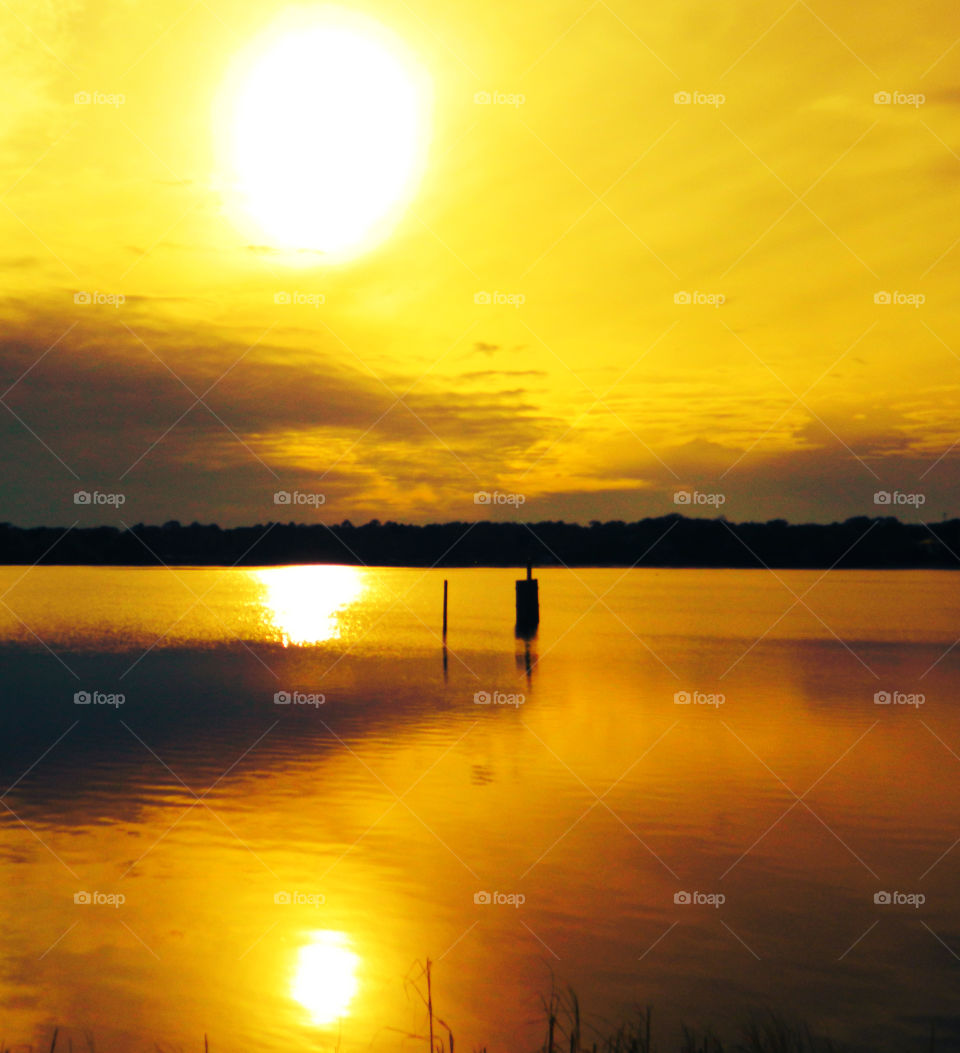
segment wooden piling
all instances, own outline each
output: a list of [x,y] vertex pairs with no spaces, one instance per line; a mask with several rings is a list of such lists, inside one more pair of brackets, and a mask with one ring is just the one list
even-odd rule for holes
[[521,634],[535,631],[539,623],[539,605],[538,582],[532,575],[532,565],[528,562],[526,579],[517,580],[515,584],[516,606],[516,631]]
[[448,616],[448,582],[445,578],[443,585],[443,604],[442,627],[442,634],[445,639],[447,634]]

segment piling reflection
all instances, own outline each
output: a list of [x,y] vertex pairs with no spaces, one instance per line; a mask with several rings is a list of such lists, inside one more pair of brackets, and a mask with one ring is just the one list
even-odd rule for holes
[[[517,668],[522,670],[528,684],[531,682],[532,674],[535,666],[539,659],[535,650],[530,645],[536,641],[536,633],[522,635],[518,633],[516,637],[518,644],[515,656]],[[522,641],[522,651],[519,645]]]

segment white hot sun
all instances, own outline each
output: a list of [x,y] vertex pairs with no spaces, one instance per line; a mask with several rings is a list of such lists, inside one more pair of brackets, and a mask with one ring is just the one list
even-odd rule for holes
[[378,24],[335,8],[320,8],[294,26],[269,35],[249,59],[228,110],[228,147],[239,204],[273,248],[312,249],[338,257],[356,255],[388,234],[417,185],[426,145],[428,94],[422,72]]

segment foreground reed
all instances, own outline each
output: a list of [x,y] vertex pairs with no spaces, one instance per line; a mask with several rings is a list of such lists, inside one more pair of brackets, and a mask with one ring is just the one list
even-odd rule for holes
[[[660,1047],[654,1044],[651,1035],[652,1011],[650,1007],[636,1011],[634,1018],[601,1035],[586,1036],[578,998],[573,990],[560,994],[553,992],[544,1003],[546,1034],[539,1053],[658,1053]],[[701,1031],[684,1026],[678,1044],[669,1046],[670,1053],[791,1053],[843,1053],[843,1048],[827,1038],[813,1035],[806,1025],[792,1025],[774,1012],[750,1018],[744,1026],[740,1039],[731,1042],[723,1040],[710,1030]]]
[[[683,1027],[677,1043],[663,1048],[652,1041],[652,1008],[637,1009],[632,1019],[602,1031],[586,1024],[582,1015],[579,999],[572,987],[560,992],[554,987],[543,1003],[545,1035],[536,1053],[849,1053],[848,1047],[836,1043],[827,1037],[815,1035],[806,1024],[793,1024],[776,1012],[755,1014],[747,1019],[736,1040],[721,1039],[710,1029]],[[429,1053],[455,1053],[454,1035],[447,1024],[433,1014],[432,964],[428,958],[424,966],[418,965],[420,982],[412,985],[423,1001],[429,1017],[429,1033],[425,1037]],[[910,1053],[936,1053],[935,1033],[931,1024],[930,1038],[923,1048]],[[438,1037],[435,1022],[446,1032],[446,1038]],[[488,1053],[485,1047],[473,1053]]]

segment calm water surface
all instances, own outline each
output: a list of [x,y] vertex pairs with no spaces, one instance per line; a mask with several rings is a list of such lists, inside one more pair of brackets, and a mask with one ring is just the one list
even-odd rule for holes
[[[960,845],[959,578],[947,573],[541,570],[543,617],[537,637],[526,643],[513,637],[513,571],[298,567],[254,570],[0,567],[2,684],[0,712],[0,932],[0,1038],[42,1045],[55,1024],[92,1034],[103,1053],[162,1048],[241,1050],[423,1049],[426,1018],[414,984],[419,963],[432,959],[435,1003],[463,1050],[528,1051],[541,1040],[539,1003],[554,981],[574,986],[591,1020],[616,1019],[650,1003],[662,1045],[675,1041],[681,1021],[733,1029],[753,1007],[774,1007],[869,1049],[920,1048],[935,1019],[941,1049],[960,1049]],[[438,634],[443,576],[451,582],[447,656]],[[74,703],[81,693],[123,697],[122,705]],[[876,704],[878,691],[901,701]]]

